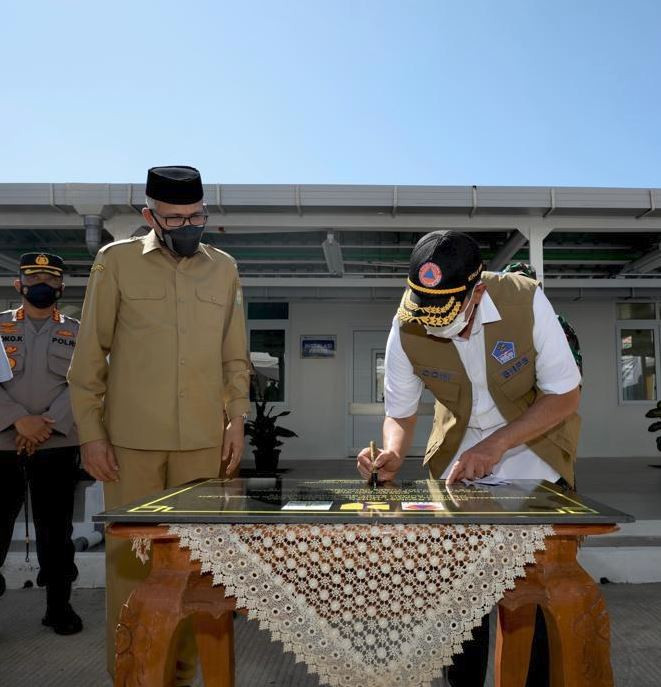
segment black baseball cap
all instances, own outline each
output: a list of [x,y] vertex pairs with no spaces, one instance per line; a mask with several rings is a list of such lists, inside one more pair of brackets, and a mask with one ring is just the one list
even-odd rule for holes
[[203,189],[200,172],[196,168],[188,166],[162,166],[149,168],[148,172],[145,192],[147,197],[157,201],[178,205],[195,204],[203,199]]
[[57,255],[46,253],[32,252],[23,254],[20,259],[19,269],[20,274],[29,275],[45,272],[55,276],[62,277],[64,269],[64,263],[61,257]]
[[398,312],[399,319],[404,322],[412,321],[431,326],[444,326],[451,323],[457,316],[465,299],[471,295],[473,288],[480,278],[483,270],[483,264],[477,242],[468,235],[454,231],[439,230],[427,234],[418,241],[411,254],[407,283],[408,287]]

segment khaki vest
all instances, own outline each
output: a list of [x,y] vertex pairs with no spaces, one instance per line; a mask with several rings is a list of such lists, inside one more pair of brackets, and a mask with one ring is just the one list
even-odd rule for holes
[[[484,324],[485,347],[488,388],[499,411],[508,422],[512,422],[524,413],[542,393],[536,386],[535,366],[536,354],[533,343],[533,299],[537,283],[520,275],[483,272],[482,279],[501,316],[501,321]],[[439,477],[455,455],[466,431],[472,408],[472,386],[454,345],[450,340],[428,336],[423,326],[416,323],[404,323],[400,331],[402,347],[413,367],[415,373],[436,398],[434,422],[424,459],[434,477]],[[570,483],[574,484],[574,464],[580,428],[580,417],[574,413],[550,431],[528,442],[527,446]]]

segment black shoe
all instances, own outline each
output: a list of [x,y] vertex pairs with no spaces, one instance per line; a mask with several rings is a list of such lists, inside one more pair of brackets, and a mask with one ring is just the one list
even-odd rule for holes
[[42,620],[42,624],[46,626],[51,627],[56,634],[65,635],[72,635],[81,632],[83,628],[83,624],[81,619],[75,612],[68,602],[63,608],[57,611],[47,610],[46,614]]
[[5,592],[6,588],[6,584],[4,576],[0,573],[0,596],[2,596]]

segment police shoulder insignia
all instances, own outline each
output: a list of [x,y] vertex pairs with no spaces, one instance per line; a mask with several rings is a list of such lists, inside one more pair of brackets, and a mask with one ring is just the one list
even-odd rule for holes
[[90,273],[97,272],[102,272],[105,268],[103,264],[97,263],[92,266]]
[[56,335],[64,337],[75,337],[75,333],[72,331],[64,329],[63,329],[56,331]]
[[6,345],[5,348],[5,352],[9,355],[10,355],[17,352],[18,348],[15,346],[10,345]]
[[504,341],[498,340],[490,354],[502,365],[508,362],[516,357],[516,350],[513,342]]
[[8,361],[11,369],[14,369],[17,363],[15,358],[9,357],[8,355]]

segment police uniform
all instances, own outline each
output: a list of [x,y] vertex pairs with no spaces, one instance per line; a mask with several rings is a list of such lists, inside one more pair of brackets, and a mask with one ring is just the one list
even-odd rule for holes
[[[39,581],[47,587],[47,618],[69,616],[63,627],[56,628],[64,635],[80,629],[79,620],[68,614],[71,583],[76,575],[73,544],[71,540],[74,494],[78,463],[78,438],[72,413],[66,376],[76,342],[79,325],[78,321],[63,314],[53,306],[47,319],[34,320],[27,316],[24,307],[0,313],[0,335],[14,378],[0,384],[0,565],[4,562],[11,540],[15,520],[23,504],[26,476],[29,483],[40,570]],[[54,420],[51,436],[30,456],[17,454],[15,422],[24,416],[48,416]],[[21,275],[42,271],[61,276],[64,265],[59,257],[46,254],[25,254],[21,261]]]
[[[224,428],[223,413],[230,419],[249,412],[249,369],[242,298],[236,264],[228,254],[204,244],[196,245],[189,258],[176,255],[177,243],[166,246],[153,230],[147,236],[111,244],[101,249],[92,268],[83,310],[81,329],[69,376],[74,410],[82,444],[100,439],[111,442],[119,467],[119,481],[103,483],[107,510],[196,478],[219,476]],[[136,560],[129,543],[109,538],[107,545],[107,624],[108,669],[113,673],[115,631],[121,607],[136,584],[147,576],[149,568]],[[202,200],[202,185],[196,170],[178,167],[149,170],[147,197],[183,206]],[[191,683],[194,674],[192,634],[179,654],[177,679],[180,684]]]

